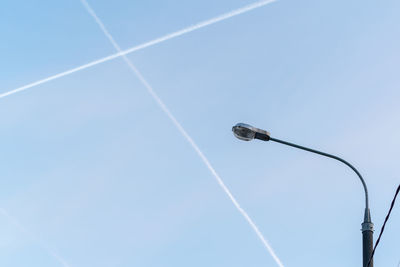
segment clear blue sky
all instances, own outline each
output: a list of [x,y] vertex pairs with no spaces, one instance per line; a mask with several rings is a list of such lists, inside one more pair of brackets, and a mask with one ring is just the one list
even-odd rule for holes
[[[372,218],[378,234],[396,187],[399,182],[400,118],[400,1],[303,1],[281,0],[275,3],[129,55],[160,96],[204,152],[238,200],[254,220],[286,266],[361,266],[361,224],[363,212],[363,191],[357,177],[345,166],[337,162],[273,143],[242,142],[232,137],[231,126],[238,122],[246,122],[270,131],[274,137],[302,144],[341,156],[355,165],[365,177],[370,191]],[[130,266],[167,267],[244,267],[277,266],[254,233],[223,192],[202,162],[120,58],[8,97],[0,99],[0,130],[1,152],[0,207],[16,218],[26,230],[0,212],[0,265],[10,267],[40,266],[45,267],[64,266],[51,254],[58,254],[71,267],[126,267]],[[114,49],[79,1],[18,1],[4,0],[0,12],[0,93],[114,53]],[[130,47],[253,2],[249,0],[158,1],[88,0],[123,49]],[[375,257],[376,266],[396,267],[400,260],[400,207],[396,206]]]

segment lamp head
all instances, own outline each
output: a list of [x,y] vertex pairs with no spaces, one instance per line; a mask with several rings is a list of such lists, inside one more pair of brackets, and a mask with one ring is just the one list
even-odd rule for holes
[[264,130],[256,128],[250,125],[242,123],[239,123],[234,126],[233,126],[232,130],[235,136],[236,137],[241,140],[246,141],[250,141],[253,139],[260,139],[258,140],[268,141],[270,138],[270,133]]

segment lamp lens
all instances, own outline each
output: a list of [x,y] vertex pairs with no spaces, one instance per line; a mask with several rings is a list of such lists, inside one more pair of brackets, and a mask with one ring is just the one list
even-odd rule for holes
[[254,139],[255,135],[255,132],[248,128],[247,128],[240,126],[234,126],[233,129],[232,128],[234,134],[238,139],[246,141],[250,141],[250,140]]

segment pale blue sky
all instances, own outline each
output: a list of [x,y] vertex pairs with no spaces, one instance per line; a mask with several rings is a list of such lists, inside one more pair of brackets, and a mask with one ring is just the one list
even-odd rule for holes
[[[376,238],[399,180],[400,90],[400,3],[396,1],[303,1],[281,0],[275,3],[129,55],[163,100],[204,152],[238,200],[254,220],[286,266],[361,266],[361,224],[363,212],[363,190],[357,178],[345,165],[274,143],[242,142],[232,137],[231,126],[238,122],[246,122],[270,131],[274,137],[302,144],[341,156],[355,165],[365,177],[370,190],[372,219],[376,227]],[[1,175],[0,204],[31,233],[25,232],[6,216],[0,214],[0,265],[9,267],[36,266],[44,267],[63,266],[52,254],[56,253],[72,267],[182,266],[239,267],[277,266],[254,233],[223,192],[202,162],[120,58],[116,59],[0,100]],[[0,11],[0,93],[114,53],[114,49],[79,1],[6,1]],[[158,1],[88,0],[121,47],[125,49],[253,2],[248,0]],[[375,258],[375,266],[397,266],[400,259],[400,207],[395,207]]]

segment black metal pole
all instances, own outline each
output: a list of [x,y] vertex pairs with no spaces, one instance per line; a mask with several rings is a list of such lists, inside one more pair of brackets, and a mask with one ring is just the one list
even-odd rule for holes
[[373,267],[373,259],[371,259],[371,258],[373,251],[373,223],[371,222],[370,213],[369,209],[365,209],[364,221],[362,224],[363,245],[363,266],[366,267]]
[[361,175],[356,168],[346,161],[336,156],[299,145],[284,141],[275,138],[269,137],[269,140],[293,147],[310,152],[334,159],[339,161],[343,163],[352,169],[357,175],[361,181],[364,189],[365,195],[365,205],[364,220],[362,224],[362,229],[361,229],[363,237],[363,267],[369,267],[373,267],[373,260],[371,260],[369,266],[367,266],[373,251],[373,224],[371,221],[371,217],[369,207],[369,203],[368,192],[367,187],[365,181]]
[[[372,259],[371,258],[373,250],[373,230],[367,230],[362,232],[363,236],[363,266],[366,267],[373,267],[373,259]],[[369,266],[368,263],[370,259],[371,259]]]

